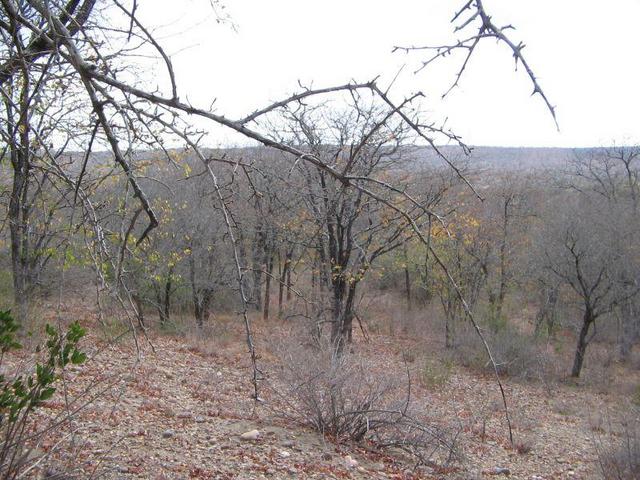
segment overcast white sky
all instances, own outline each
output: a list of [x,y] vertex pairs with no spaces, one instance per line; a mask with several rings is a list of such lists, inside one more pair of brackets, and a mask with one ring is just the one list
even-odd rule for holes
[[[591,146],[618,143],[640,143],[640,0],[484,0],[496,24],[514,24],[517,28],[512,37],[527,44],[524,52],[552,103],[556,105],[560,129],[559,133],[539,97],[530,97],[532,86],[523,71],[515,72],[509,50],[488,40],[477,53],[461,83],[443,102],[439,98],[451,82],[461,57],[448,59],[446,63],[413,75],[423,55],[391,53],[393,45],[432,45],[457,39],[448,22],[461,0],[314,0],[225,0],[226,9],[237,28],[218,24],[208,0],[154,0],[141,3],[141,13],[148,25],[161,25],[156,32],[171,55],[178,75],[180,96],[198,105],[208,105],[216,98],[217,112],[234,118],[297,91],[298,81],[320,87],[345,83],[351,80],[366,81],[378,75],[389,81],[401,65],[407,64],[395,88],[398,99],[418,89],[428,95],[424,105],[433,120],[448,118],[448,123],[468,144],[516,146]],[[238,138],[222,132],[214,133],[217,143],[239,142]]]

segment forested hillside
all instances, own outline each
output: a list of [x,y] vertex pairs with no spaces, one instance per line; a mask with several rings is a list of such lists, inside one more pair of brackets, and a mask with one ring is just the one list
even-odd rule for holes
[[[501,476],[526,479],[597,478],[625,480],[640,477],[639,409],[640,401],[640,147],[634,142],[585,148],[471,146],[431,111],[431,97],[399,87],[425,70],[443,76],[437,65],[450,65],[443,99],[463,82],[481,44],[499,44],[553,127],[560,127],[555,106],[540,82],[513,25],[498,23],[480,0],[453,5],[448,43],[420,46],[393,46],[393,52],[418,62],[412,74],[403,68],[369,79],[319,87],[299,81],[293,92],[239,114],[180,89],[189,72],[176,69],[161,22],[147,21],[151,2],[108,0],[2,0],[0,10],[0,478],[439,478],[462,479]],[[214,25],[238,31],[224,5],[215,0],[204,5]]]

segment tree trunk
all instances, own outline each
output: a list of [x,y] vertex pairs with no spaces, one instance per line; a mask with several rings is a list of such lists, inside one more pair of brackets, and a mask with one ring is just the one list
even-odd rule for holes
[[290,266],[287,272],[287,281],[286,279],[287,288],[286,301],[290,303],[291,297],[292,284],[291,273],[291,268]]
[[161,293],[159,286],[155,286],[156,296],[158,306],[157,307],[160,319],[161,326],[164,326],[170,319],[171,298],[172,290],[172,285],[174,266],[171,266],[165,278],[164,287]]
[[558,291],[556,287],[550,287],[544,289],[545,298],[536,315],[535,326],[535,334],[536,336],[540,335],[544,325],[546,328],[548,337],[552,337],[555,326],[556,312],[556,308],[558,297]]
[[[29,154],[28,147],[29,142],[28,133],[29,128],[23,128],[18,145],[11,145],[10,155],[13,171],[13,183],[8,212],[11,247],[11,258],[14,292],[14,300],[17,311],[17,317],[19,321],[25,321],[28,315],[29,299],[31,292],[31,281],[29,267],[30,248],[28,226],[30,209],[28,199]],[[20,121],[26,123],[28,119],[24,118]],[[26,150],[21,145],[27,145]],[[23,92],[24,96],[29,92]]]
[[279,249],[278,254],[278,318],[282,317],[283,308],[284,292],[284,284],[286,277],[286,260],[283,262],[282,256]]
[[445,348],[449,349],[454,347],[455,341],[455,333],[456,307],[457,298],[452,298],[452,295],[457,295],[449,289],[445,292],[440,293],[441,298],[440,298],[442,307],[444,312],[445,322]]
[[264,265],[264,260],[266,253],[266,245],[264,229],[261,218],[259,215],[254,237],[253,244],[252,264],[253,274],[252,302],[256,310],[260,311],[262,304],[262,276]]
[[287,288],[287,302],[289,299],[289,294],[290,286],[287,281],[287,278],[290,270],[292,253],[291,251],[287,251],[285,258],[280,270],[279,281],[278,308],[278,316],[282,317],[285,285]]
[[621,309],[621,323],[619,345],[619,354],[621,362],[628,362],[634,344],[638,338],[638,320],[634,314],[634,307],[633,300],[629,299],[622,304]]
[[453,327],[451,319],[447,316],[446,315],[445,322],[445,348],[449,349],[453,348],[454,344],[454,336]]
[[206,287],[200,287],[196,282],[195,262],[193,254],[189,256],[190,276],[192,296],[194,307],[194,314],[197,326],[201,328],[208,322],[209,316],[209,309],[210,303],[213,293],[213,289]]
[[331,336],[332,344],[338,354],[342,353],[345,345],[352,342],[352,336],[354,312],[354,306],[357,283],[346,283],[344,277],[340,276],[334,283],[334,293],[333,320]]
[[264,299],[263,318],[264,320],[268,320],[269,316],[270,305],[271,295],[270,288],[271,290],[271,282],[274,263],[274,257],[272,253],[266,260],[266,264],[265,287]]
[[425,250],[424,264],[424,268],[422,274],[422,284],[424,291],[424,305],[428,305],[432,299],[432,292],[430,286],[430,259],[431,237],[431,225],[432,227],[431,217],[429,217],[429,234],[427,238],[427,244]]
[[571,373],[571,377],[577,378],[580,376],[588,343],[587,338],[591,325],[595,319],[591,311],[587,309],[584,314],[582,327],[580,331],[573,365]]
[[135,306],[137,320],[140,328],[143,329],[145,328],[145,322],[143,304],[141,297],[137,293],[131,294],[131,297]]
[[500,320],[502,313],[507,287],[507,242],[508,232],[509,210],[509,206],[510,202],[505,201],[503,222],[502,237],[500,248],[500,280],[499,289],[495,305],[494,306],[494,312],[496,316],[496,320]]
[[164,313],[164,319],[167,323],[170,319],[170,315],[171,301],[173,273],[174,268],[175,267],[171,266],[167,275],[165,286],[164,297],[164,303],[163,307]]
[[203,288],[198,290],[195,296],[194,302],[194,306],[196,321],[198,328],[203,328],[206,323],[208,323],[210,316],[210,303],[212,299],[213,293],[213,289],[207,288]]
[[409,263],[407,247],[405,242],[404,249],[404,266],[405,286],[407,306],[407,310],[411,310],[412,306],[411,291],[411,284],[409,268]]

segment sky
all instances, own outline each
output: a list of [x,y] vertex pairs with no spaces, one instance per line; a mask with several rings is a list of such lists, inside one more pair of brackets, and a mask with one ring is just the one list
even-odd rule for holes
[[[640,143],[640,61],[640,0],[485,0],[484,5],[497,25],[513,24],[512,39],[526,43],[523,52],[552,104],[557,106],[559,131],[539,95],[531,97],[532,86],[523,69],[515,70],[510,50],[492,40],[480,45],[458,87],[442,99],[463,59],[462,55],[448,57],[418,73],[414,73],[426,56],[423,52],[391,53],[394,46],[450,44],[462,36],[454,33],[449,21],[457,7],[465,3],[457,0],[313,0],[224,0],[224,9],[212,8],[210,0],[154,0],[140,3],[140,16],[153,31],[171,57],[177,75],[180,97],[200,106],[209,106],[213,101],[216,112],[234,119],[300,90],[299,84],[318,88],[375,78],[386,86],[402,67],[392,91],[397,102],[419,90],[426,95],[421,107],[430,121],[445,122],[470,145],[580,147]],[[244,140],[225,130],[213,129],[209,140],[218,145],[242,144]],[[163,84],[163,71],[159,66],[147,81]]]

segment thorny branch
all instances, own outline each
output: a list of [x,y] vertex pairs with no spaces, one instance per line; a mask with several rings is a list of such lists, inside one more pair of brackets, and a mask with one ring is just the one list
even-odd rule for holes
[[466,52],[464,59],[456,74],[454,82],[442,96],[446,96],[459,85],[460,80],[467,67],[472,56],[480,42],[486,39],[493,39],[508,46],[512,53],[516,69],[520,63],[525,70],[533,86],[532,95],[540,95],[552,117],[558,131],[559,126],[554,107],[550,102],[545,92],[541,87],[535,74],[522,52],[526,45],[522,42],[515,43],[505,32],[516,29],[513,25],[497,26],[487,12],[481,0],[469,0],[464,5],[452,18],[451,23],[455,26],[454,32],[466,31],[474,25],[478,28],[475,33],[453,44],[436,46],[396,46],[392,51],[403,51],[408,53],[414,51],[430,51],[434,53],[423,61],[415,73],[419,72],[437,60],[445,57],[457,51],[462,51]]

